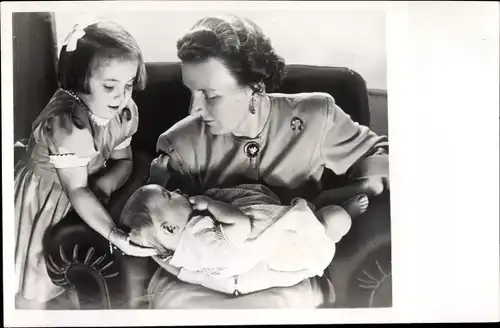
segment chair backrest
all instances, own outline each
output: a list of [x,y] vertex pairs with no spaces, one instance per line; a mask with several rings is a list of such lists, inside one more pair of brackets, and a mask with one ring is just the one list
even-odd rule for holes
[[[148,82],[145,90],[135,93],[133,97],[138,105],[140,118],[138,131],[134,139],[133,147],[151,153],[155,151],[156,142],[159,135],[175,123],[188,115],[188,109],[190,102],[190,91],[182,84],[180,62],[163,62],[161,63],[147,63]],[[337,104],[355,121],[362,125],[370,126],[370,115],[367,90],[365,81],[359,74],[347,68],[341,67],[327,67],[300,65],[288,65],[286,77],[281,87],[274,92],[283,93],[320,92],[328,93],[333,96]]]

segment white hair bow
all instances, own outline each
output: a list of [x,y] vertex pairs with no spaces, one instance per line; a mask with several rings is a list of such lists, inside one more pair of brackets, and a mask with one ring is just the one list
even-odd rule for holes
[[62,46],[66,45],[66,52],[71,52],[76,50],[78,41],[81,38],[85,35],[85,28],[98,22],[102,20],[99,19],[88,19],[86,22],[77,24],[73,27],[73,29],[69,34],[65,40]]
[[63,46],[66,45],[66,51],[69,52],[76,50],[78,40],[85,35],[84,27],[82,25],[78,24],[79,25],[75,25],[75,26],[66,39],[63,44]]

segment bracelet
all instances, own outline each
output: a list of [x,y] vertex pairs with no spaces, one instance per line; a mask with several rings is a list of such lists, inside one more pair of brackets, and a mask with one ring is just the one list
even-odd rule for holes
[[238,289],[238,277],[236,274],[234,277],[234,287],[233,296],[237,297],[238,295],[239,297],[240,293]]
[[115,225],[111,230],[108,235],[108,240],[110,249],[110,253],[113,254],[113,250],[114,248],[113,244],[110,239],[112,233],[118,230],[118,229]]
[[[113,250],[118,247],[112,245],[114,244],[110,241],[110,237],[112,233],[120,229],[116,226],[112,228],[108,235],[108,240],[110,249],[110,253],[113,254]],[[127,236],[126,239],[127,242],[130,243],[130,236]],[[123,251],[122,254],[124,254]]]

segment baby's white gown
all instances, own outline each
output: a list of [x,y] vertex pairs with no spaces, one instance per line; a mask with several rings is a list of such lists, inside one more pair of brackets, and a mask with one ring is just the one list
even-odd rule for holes
[[244,242],[237,245],[231,242],[224,233],[222,226],[210,216],[196,216],[189,221],[181,237],[175,252],[170,261],[171,265],[191,271],[201,271],[221,277],[228,277],[242,274],[250,270],[262,260],[270,270],[290,272],[306,269],[310,271],[310,276],[322,275],[325,268],[330,264],[335,252],[335,245],[327,235],[323,226],[303,199],[297,198],[289,206],[279,205],[279,199],[266,188],[258,185],[243,185],[235,188],[214,190],[210,190],[205,193],[215,199],[231,203],[251,218],[252,228],[250,235]]

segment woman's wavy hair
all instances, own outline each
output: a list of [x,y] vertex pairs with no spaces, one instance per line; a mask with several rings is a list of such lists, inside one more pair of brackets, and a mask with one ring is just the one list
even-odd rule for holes
[[281,85],[286,73],[286,65],[284,59],[276,53],[269,38],[265,36],[260,27],[249,19],[231,15],[222,17],[207,17],[200,20],[177,42],[178,58],[184,62],[200,62],[212,58],[221,59],[241,86],[250,86],[255,92],[263,92],[262,83],[266,91],[273,91]]
[[60,52],[58,67],[58,76],[60,87],[69,90],[86,94],[90,94],[89,81],[93,71],[111,59],[126,60],[134,60],[138,61],[138,68],[134,82],[134,90],[141,90],[145,88],[147,75],[142,53],[135,39],[121,25],[108,21],[101,21],[85,27],[84,30],[85,34],[78,39],[76,49],[67,52],[67,45],[63,46]]

